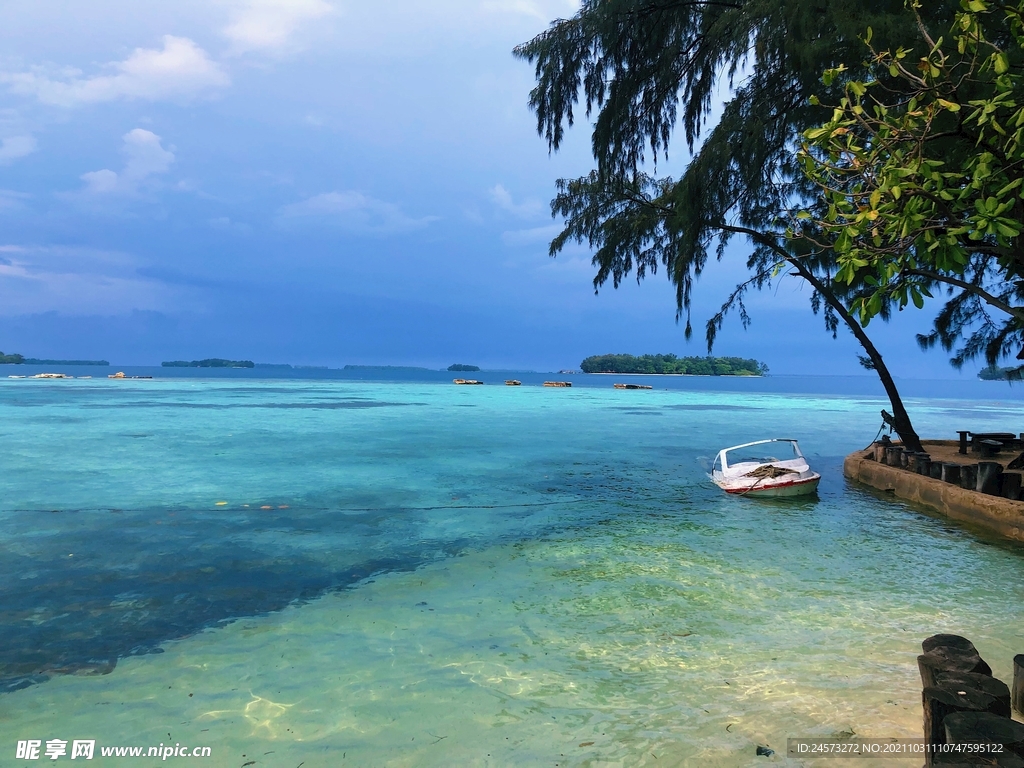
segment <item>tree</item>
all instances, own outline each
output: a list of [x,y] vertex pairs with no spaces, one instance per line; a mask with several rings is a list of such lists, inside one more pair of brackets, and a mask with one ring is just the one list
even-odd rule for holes
[[[921,445],[881,355],[842,301],[851,287],[834,283],[834,258],[830,248],[786,239],[787,210],[818,191],[800,172],[794,145],[803,130],[821,122],[822,112],[808,101],[812,93],[821,91],[820,72],[852,59],[861,46],[858,35],[870,23],[896,42],[912,39],[917,27],[898,0],[838,0],[826,3],[800,0],[586,0],[572,19],[554,21],[548,30],[515,50],[516,55],[536,64],[537,83],[529,100],[550,150],[558,149],[582,99],[588,118],[594,113],[592,148],[597,168],[584,178],[558,181],[552,212],[565,218],[565,228],[550,244],[554,256],[570,241],[585,242],[595,249],[595,290],[611,280],[614,287],[634,271],[639,281],[663,267],[676,287],[677,317],[684,318],[687,338],[692,333],[690,307],[692,289],[713,251],[717,259],[737,234],[750,243],[749,279],[740,284],[705,327],[709,352],[728,312],[737,311],[745,328],[751,321],[742,300],[748,290],[765,287],[789,274],[800,277],[812,287],[812,308],[821,312],[832,335],[844,323],[862,344],[892,403],[896,431],[911,450]],[[656,178],[645,172],[648,153],[654,166],[665,155],[678,123],[693,158],[680,178]],[[724,78],[733,88],[714,127],[703,132],[713,112],[716,89]],[[952,18],[952,9],[940,1],[930,11],[934,18]]]
[[930,334],[918,337],[924,347],[939,342],[948,351],[961,344],[951,361],[957,368],[982,353],[991,367],[1009,353],[1024,358],[1024,151],[1024,1],[1006,5],[977,0],[964,0],[952,24],[948,45],[941,36],[934,41],[920,17],[918,46],[925,54],[915,58],[907,47],[874,49],[870,27],[864,39],[871,54],[863,77],[851,78],[843,65],[825,71],[824,82],[843,81],[843,93],[827,122],[806,131],[800,157],[807,177],[823,191],[824,206],[801,213],[792,235],[835,248],[839,282],[869,286],[850,303],[864,326],[874,317],[912,304],[920,308],[938,292],[947,297]]

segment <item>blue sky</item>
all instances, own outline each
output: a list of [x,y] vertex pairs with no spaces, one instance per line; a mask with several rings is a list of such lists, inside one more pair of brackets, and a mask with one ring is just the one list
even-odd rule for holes
[[[703,354],[702,325],[743,271],[741,249],[705,274],[695,295],[695,338],[687,344],[675,317],[673,291],[663,275],[594,294],[589,252],[574,246],[552,261],[545,250],[557,227],[547,211],[555,178],[584,174],[591,166],[586,125],[578,125],[561,153],[549,155],[526,106],[533,71],[509,52],[576,6],[565,0],[391,0],[383,5],[326,0],[190,0],[142,4],[117,0],[9,0],[0,7],[0,350],[41,357],[105,358],[125,365],[214,356],[333,366],[349,363],[445,366],[452,362],[546,370],[577,366],[585,355],[609,352]],[[858,373],[855,344],[845,331],[834,342],[808,310],[808,293],[795,281],[750,302],[755,324],[747,331],[730,322],[715,352],[760,358],[776,373]],[[923,313],[871,329],[898,376],[957,378],[941,352],[920,353],[911,334],[928,326]]]

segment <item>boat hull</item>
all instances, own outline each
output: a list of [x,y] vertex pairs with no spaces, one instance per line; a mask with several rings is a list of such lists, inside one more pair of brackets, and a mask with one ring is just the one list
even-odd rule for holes
[[820,480],[820,475],[814,472],[812,477],[805,477],[787,481],[753,484],[743,484],[735,482],[727,483],[717,483],[723,490],[730,494],[761,498],[774,498],[802,496],[815,494]]

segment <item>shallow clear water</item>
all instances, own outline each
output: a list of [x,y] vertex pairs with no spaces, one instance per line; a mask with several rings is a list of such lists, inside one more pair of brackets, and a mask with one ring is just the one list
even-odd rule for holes
[[[458,387],[428,382],[189,380],[164,381],[0,381],[0,685],[1,765],[20,739],[95,738],[100,745],[211,745],[214,765],[533,765],[761,765],[756,744],[785,752],[785,738],[851,731],[871,737],[917,737],[921,722],[916,658],[922,638],[943,631],[966,634],[1004,680],[1021,645],[1024,563],[1020,551],[844,483],[841,457],[873,439],[883,401],[870,396],[734,391]],[[726,497],[708,483],[702,466],[720,447],[766,436],[795,436],[823,479],[818,500],[778,503]],[[946,436],[959,428],[1017,430],[1018,404],[935,399],[910,403],[919,432]]]

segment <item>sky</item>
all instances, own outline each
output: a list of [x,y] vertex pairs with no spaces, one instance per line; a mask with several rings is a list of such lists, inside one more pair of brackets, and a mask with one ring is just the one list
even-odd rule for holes
[[[676,318],[673,290],[663,273],[595,293],[590,251],[574,245],[552,260],[546,246],[559,227],[548,209],[556,178],[581,176],[592,168],[586,122],[580,121],[559,153],[550,154],[526,105],[534,71],[510,51],[577,7],[573,0],[397,0],[361,4],[342,0],[182,0],[142,3],[120,0],[8,0],[0,6],[0,350],[36,357],[106,359],[116,364],[157,364],[164,360],[214,357],[309,365],[384,364],[444,367],[457,361],[492,368],[551,370],[577,367],[585,355],[610,353],[706,355],[702,326],[745,272],[740,244],[701,278],[694,296],[694,337],[688,343]],[[857,345],[844,329],[835,341],[811,313],[807,288],[792,279],[748,302],[754,323],[745,331],[734,318],[719,336],[715,354],[758,358],[779,374],[866,374],[856,361]],[[916,378],[973,377],[978,366],[956,373],[941,350],[921,352],[912,335],[929,327],[926,312],[908,312],[896,322],[868,328],[896,376]],[[686,157],[680,144],[660,172],[677,172]]]

